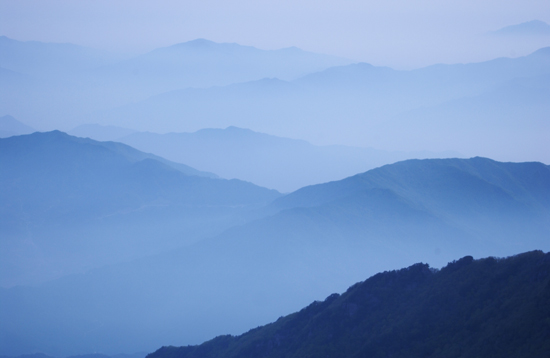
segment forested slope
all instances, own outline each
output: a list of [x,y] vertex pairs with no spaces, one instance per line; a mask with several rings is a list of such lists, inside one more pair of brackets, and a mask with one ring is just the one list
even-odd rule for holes
[[322,302],[315,302],[298,312],[282,318],[271,324],[254,329],[240,336],[220,336],[199,346],[177,347],[163,347],[147,358],[272,357],[505,357],[547,357],[550,350],[550,255],[538,250],[503,259],[489,258],[474,260],[470,255],[450,263],[439,271],[431,269],[428,265],[420,263],[401,270],[381,273],[351,287],[343,295],[333,294]]

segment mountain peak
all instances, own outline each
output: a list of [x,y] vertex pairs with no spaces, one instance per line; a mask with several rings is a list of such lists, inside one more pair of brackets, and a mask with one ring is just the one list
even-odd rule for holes
[[243,128],[235,126],[229,126],[225,128],[225,131],[232,132],[240,132],[253,133],[255,132],[251,130],[246,128]]
[[202,38],[175,44],[166,47],[158,48],[149,53],[176,53],[181,52],[186,55],[190,53],[209,53],[228,52],[230,53],[236,51],[260,51],[254,47],[245,46],[235,43],[220,43]]
[[200,38],[193,40],[180,44],[181,45],[185,45],[199,47],[209,46],[216,45],[217,43],[203,38]]
[[199,39],[192,40],[185,42],[180,43],[169,46],[166,48],[173,48],[177,49],[182,48],[186,48],[198,50],[203,49],[210,49],[220,47],[226,47],[228,46],[233,47],[237,47],[248,48],[248,46],[243,46],[236,43],[221,43],[215,42],[207,39],[201,38],[197,38]]

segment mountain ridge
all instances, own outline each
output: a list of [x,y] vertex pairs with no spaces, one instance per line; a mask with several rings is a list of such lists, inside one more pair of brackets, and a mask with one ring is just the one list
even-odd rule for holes
[[[348,195],[352,193],[356,186],[364,186],[368,187],[372,185],[385,186],[385,178],[391,177],[391,170],[411,168],[416,164],[428,167],[433,163],[440,163],[451,168],[455,167],[458,169],[465,170],[479,178],[484,176],[480,173],[486,172],[488,167],[499,167],[500,174],[501,178],[506,177],[512,168],[521,166],[528,167],[535,172],[539,169],[544,172],[548,170],[548,165],[537,162],[513,163],[501,163],[485,158],[479,157],[475,157],[470,159],[413,159],[383,166],[364,173],[361,173],[337,182],[320,184],[303,188],[282,198],[276,200],[272,205],[282,208],[301,206],[301,204],[284,204],[294,201],[299,203],[310,198],[315,198],[313,202],[307,206],[315,205],[333,200],[335,196],[330,196],[324,200],[323,193],[329,187],[334,187],[337,193],[342,191],[347,194],[335,194],[338,195]],[[434,178],[428,178],[427,173],[422,173],[422,179],[416,180],[434,180]],[[545,194],[546,198],[540,198],[547,204],[550,192]],[[543,174],[547,181],[550,180],[549,173]],[[483,178],[491,184],[499,183],[497,182],[492,182],[487,178]],[[517,186],[513,189],[517,191],[522,188]],[[523,179],[528,181],[528,177]],[[508,186],[513,185],[508,182]],[[543,179],[542,184],[546,183]]]
[[440,270],[433,270],[427,264],[419,263],[404,269],[380,273],[353,285],[342,294],[332,294],[323,301],[316,301],[299,311],[238,336],[219,336],[200,345],[183,347],[163,347],[146,357],[150,358],[269,357],[323,357],[328,354],[333,357],[393,356],[398,357],[430,357],[443,356],[470,357],[502,357],[528,355],[534,357],[544,357],[550,346],[546,337],[550,327],[546,321],[550,315],[550,309],[546,302],[550,297],[550,255],[541,251],[534,251],[500,259],[490,258],[474,260],[470,255],[451,262]]
[[172,133],[160,134],[144,132],[137,132],[118,138],[117,140],[146,152],[151,152],[176,162],[187,163],[202,170],[213,172],[225,178],[237,178],[288,193],[307,185],[341,179],[346,177],[384,164],[414,157],[424,158],[428,157],[449,157],[451,153],[410,152],[392,152],[376,150],[372,148],[362,148],[347,146],[316,146],[304,140],[275,136],[234,126],[230,126],[224,129],[218,128],[203,129],[190,133]]
[[77,138],[59,131],[53,131],[0,139],[0,183],[4,189],[0,194],[0,212],[3,218],[0,228],[1,265],[0,282],[2,286],[38,282],[114,262],[119,262],[189,244],[206,236],[214,235],[233,225],[242,223],[245,214],[254,207],[261,206],[279,196],[278,192],[270,190],[242,181],[221,179],[213,174],[198,171],[186,165],[172,162],[116,142],[100,142],[85,138]]

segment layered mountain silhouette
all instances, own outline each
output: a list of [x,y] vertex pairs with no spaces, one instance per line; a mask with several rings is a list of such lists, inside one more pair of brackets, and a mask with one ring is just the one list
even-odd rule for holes
[[[70,44],[64,44],[18,41],[2,36],[0,40],[0,71],[9,75],[0,77],[0,92],[3,96],[0,106],[0,113],[10,114],[19,119],[40,129],[69,129],[83,123],[74,118],[89,118],[95,112],[142,100],[167,91],[189,87],[207,87],[261,79],[267,77],[277,77],[292,79],[333,66],[349,64],[350,60],[308,52],[295,48],[268,51],[235,44],[216,43],[201,39],[157,49],[145,54],[125,59],[120,56]],[[25,75],[25,81],[8,79],[16,74]]]
[[205,235],[216,233],[241,220],[236,213],[248,208],[264,205],[281,195],[273,190],[268,190],[243,181],[218,179],[215,174],[198,171],[190,167],[141,152],[121,143],[96,141],[73,137],[58,131],[5,138],[0,140],[0,181],[2,188],[0,209],[3,220],[1,227],[1,281],[3,286],[42,280],[104,264],[118,262],[187,244]]
[[[158,49],[138,56],[124,57],[70,44],[13,41],[2,35],[0,39],[0,207],[0,357],[41,358],[84,355],[79,358],[124,358],[120,352],[152,352],[163,346],[197,346],[161,348],[149,358],[209,356],[505,356],[539,356],[548,351],[548,254],[533,250],[550,251],[550,155],[548,151],[550,101],[550,48],[543,48],[527,56],[468,64],[436,65],[406,72],[290,48],[272,51],[200,39]],[[486,36],[484,40],[532,48],[544,41],[547,24],[535,21],[499,30],[507,36]],[[475,158],[397,160],[427,157],[452,150]],[[475,260],[471,257],[506,257],[521,252],[528,253],[504,259]],[[348,289],[342,296],[332,295],[371,275],[375,276]],[[70,131],[35,132],[57,128]],[[404,270],[378,273],[406,266]]]
[[[480,63],[431,66],[411,71],[400,71],[363,64],[351,64],[346,60],[304,52],[294,48],[266,51],[235,44],[219,44],[204,40],[196,40],[159,49],[121,62],[83,48],[66,45],[23,42],[2,38],[5,49],[0,60],[0,113],[9,114],[39,130],[69,129],[84,123],[96,123],[158,133],[195,131],[205,128],[223,128],[234,126],[283,137],[300,138],[315,144],[341,144],[390,150],[412,151],[425,150],[438,152],[451,150],[468,156],[481,155],[501,160],[549,160],[541,149],[548,134],[545,118],[548,114],[547,87],[550,63],[547,47],[521,58],[501,58]],[[64,55],[70,63],[62,62],[53,60]]]
[[550,167],[541,163],[502,163],[483,158],[468,159],[412,160],[385,166],[339,181],[307,187],[275,200],[255,214],[258,218],[192,245],[156,255],[59,279],[36,287],[17,287],[0,290],[1,336],[13,338],[1,342],[0,353],[8,355],[21,354],[30,348],[54,355],[69,355],[75,352],[100,351],[110,354],[123,351],[151,351],[161,346],[197,344],[220,334],[238,334],[289,313],[378,272],[406,266],[422,261],[438,268],[457,257],[472,255],[476,257],[505,256],[534,249],[549,250],[548,235],[550,231]]
[[[537,160],[548,161],[547,155],[538,149],[546,142],[540,137],[549,135],[545,119],[548,115],[547,86],[550,69],[550,52],[545,48],[527,56],[513,59],[502,58],[480,63],[461,65],[438,65],[411,71],[400,71],[363,64],[357,64],[332,68],[292,81],[269,79],[206,89],[183,89],[152,97],[146,100],[97,114],[96,120],[145,131],[162,132],[193,131],[208,127],[221,128],[236,126],[285,137],[298,137],[317,144],[333,143],[405,150],[454,150],[467,155],[483,154],[522,161],[535,155]],[[505,152],[509,147],[515,148],[515,153]],[[529,133],[538,133],[542,135],[531,137]]]
[[239,336],[221,336],[197,346],[177,347],[161,347],[147,358],[272,357],[415,357],[514,357],[519,356],[546,357],[550,346],[548,339],[550,311],[550,255],[535,251],[502,259],[488,258],[475,260],[470,256],[451,262],[440,270],[434,270],[426,264],[419,263],[404,269],[379,273],[352,286],[342,295],[332,294],[323,301],[316,301],[301,310],[262,327],[255,328]]
[[352,61],[332,56],[316,54],[304,51],[294,47],[270,51],[262,50],[249,46],[244,46],[234,43],[217,43],[203,39],[198,39],[191,41],[157,49],[132,59],[98,69],[94,74],[100,77],[105,76],[111,80],[131,84],[135,86],[152,87],[165,90],[189,87],[208,87],[260,79],[267,77],[274,77],[287,80],[293,79],[334,66],[352,63]]
[[452,156],[452,153],[408,152],[386,152],[373,149],[344,146],[315,146],[305,141],[279,137],[235,127],[229,127],[225,129],[203,129],[193,133],[175,133],[161,134],[146,132],[135,132],[122,128],[94,125],[83,125],[69,132],[74,135],[101,140],[109,139],[121,142],[143,151],[153,153],[176,162],[185,163],[202,170],[214,172],[225,178],[236,178],[284,192],[290,192],[308,185],[337,180],[386,164],[405,159]]

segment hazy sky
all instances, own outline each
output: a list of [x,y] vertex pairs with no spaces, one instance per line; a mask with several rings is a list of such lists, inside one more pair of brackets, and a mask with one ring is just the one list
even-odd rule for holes
[[550,0],[400,0],[372,1],[342,0],[338,1],[310,0],[212,0],[190,1],[160,0],[153,1],[133,0],[87,0],[77,1],[59,0],[0,0],[0,34],[19,40],[37,40],[51,42],[69,42],[104,49],[143,52],[159,47],[203,37],[218,42],[233,42],[268,49],[296,46],[306,50],[344,56],[355,60],[401,68],[414,67],[440,62],[449,63],[477,61],[503,56],[517,56],[526,54],[540,47],[550,45],[550,39],[522,40],[514,39],[508,40],[489,38],[484,33],[506,26],[536,19],[550,23]]

